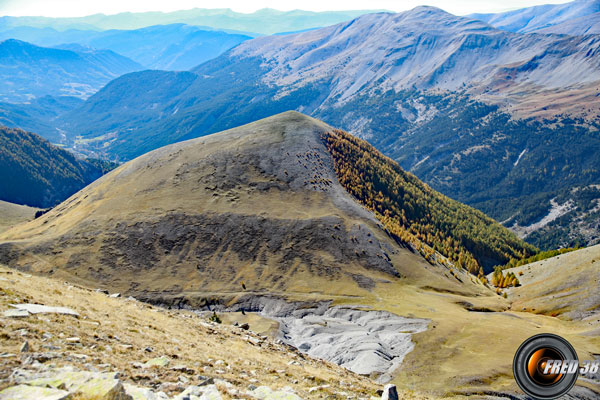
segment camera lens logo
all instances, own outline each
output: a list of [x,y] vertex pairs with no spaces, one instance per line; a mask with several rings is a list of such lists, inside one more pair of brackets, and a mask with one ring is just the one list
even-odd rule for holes
[[520,346],[515,355],[513,363],[513,371],[516,382],[525,393],[535,399],[543,400],[556,399],[568,393],[575,383],[579,373],[579,363],[577,355],[573,347],[562,337],[552,334],[539,334],[528,339]]

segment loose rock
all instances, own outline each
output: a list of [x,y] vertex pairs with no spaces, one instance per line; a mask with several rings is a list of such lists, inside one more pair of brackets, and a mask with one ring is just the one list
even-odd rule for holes
[[165,367],[169,365],[170,361],[168,357],[162,356],[163,357],[158,357],[147,361],[144,365],[144,368],[157,367]]
[[387,384],[384,388],[383,393],[381,399],[384,400],[398,400],[398,393],[395,385],[391,384]]
[[330,387],[330,385],[320,385],[322,386],[318,386],[309,388],[309,393],[312,393],[321,390],[326,389]]
[[170,398],[163,392],[154,392],[147,388],[143,388],[139,387],[126,383],[124,385],[126,393],[131,396],[132,396],[133,400],[167,400]]
[[79,314],[73,310],[69,308],[63,307],[52,307],[43,305],[35,304],[11,304],[11,306],[19,310],[24,310],[32,314],[39,314],[48,313],[63,314],[68,315],[79,316]]
[[3,316],[9,318],[18,318],[27,317],[31,314],[26,310],[14,309],[16,310],[10,310],[4,311]]
[[20,350],[20,352],[25,353],[30,351],[30,346],[28,341],[25,341],[21,347]]
[[207,400],[221,400],[222,398],[220,393],[215,384],[204,386],[191,386],[186,389],[179,395],[175,396],[173,400],[194,400],[198,399]]
[[194,369],[189,368],[184,365],[177,365],[173,367],[170,369],[178,372],[182,372],[188,374],[194,374]]
[[32,399],[41,400],[66,400],[71,398],[70,393],[66,391],[52,388],[40,387],[24,385],[16,385],[18,386],[13,386],[0,391],[0,399],[23,400],[28,400]]
[[154,392],[147,388],[142,388],[126,383],[124,384],[125,392],[133,398],[133,400],[168,400],[168,396],[163,392]]
[[270,388],[266,386],[261,386],[255,389],[247,391],[247,395],[251,397],[256,399],[267,400],[301,400],[301,398],[293,392],[284,390],[275,391]]

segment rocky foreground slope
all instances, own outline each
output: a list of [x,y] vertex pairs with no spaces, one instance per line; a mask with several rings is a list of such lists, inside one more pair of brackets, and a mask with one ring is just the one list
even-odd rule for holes
[[[337,397],[348,398],[370,398],[383,388],[372,381],[333,364],[307,357],[290,347],[253,331],[263,329],[260,318],[250,319],[250,330],[209,321],[207,316],[185,311],[171,311],[154,307],[131,298],[121,298],[51,279],[32,276],[0,266],[0,358],[0,399],[19,399],[54,400],[71,398],[80,400],[179,399],[288,399]],[[31,313],[14,308],[15,304],[37,304],[37,309],[30,307]],[[400,391],[400,398],[410,399],[427,397]]]

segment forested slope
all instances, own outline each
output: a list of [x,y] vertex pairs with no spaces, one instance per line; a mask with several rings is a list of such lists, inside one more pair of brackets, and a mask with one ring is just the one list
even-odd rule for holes
[[534,247],[522,241],[501,225],[481,212],[451,199],[432,189],[413,175],[404,171],[396,162],[384,156],[366,142],[340,130],[335,130],[324,135],[328,148],[334,158],[336,173],[341,184],[364,205],[376,214],[390,232],[405,242],[424,243],[473,273],[478,274],[480,269],[488,271],[493,265],[505,263],[514,258],[528,257],[538,252]]
[[115,164],[94,160],[79,160],[73,154],[53,145],[36,134],[17,129],[0,127],[0,200],[37,207],[50,207],[60,202],[113,168]]

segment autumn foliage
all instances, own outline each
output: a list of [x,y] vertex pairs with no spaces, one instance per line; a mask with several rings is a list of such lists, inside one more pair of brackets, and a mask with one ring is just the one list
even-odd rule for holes
[[481,274],[481,267],[507,263],[511,259],[528,257],[536,253],[536,249],[517,238],[515,235],[481,212],[451,199],[435,191],[411,174],[406,172],[394,161],[384,156],[366,142],[340,130],[334,130],[324,135],[324,140],[334,160],[334,165],[340,184],[367,208],[373,212],[391,234],[403,242],[411,244],[429,259],[438,252],[456,264],[475,274]]
[[520,285],[520,283],[514,272],[508,272],[505,276],[503,273],[501,268],[496,268],[492,276],[492,285],[498,288],[506,288],[512,286],[516,287]]

